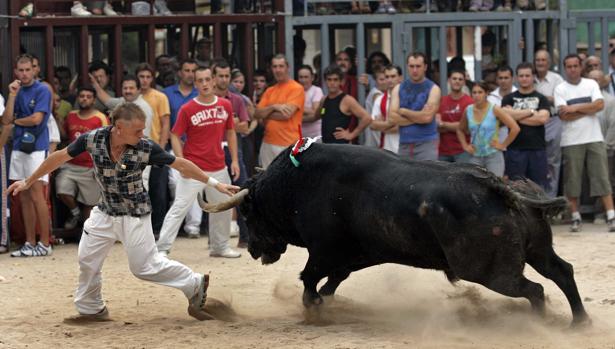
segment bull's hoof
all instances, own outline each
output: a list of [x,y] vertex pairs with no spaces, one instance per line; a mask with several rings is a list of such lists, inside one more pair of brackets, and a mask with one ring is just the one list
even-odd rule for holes
[[584,315],[579,315],[573,316],[573,319],[571,325],[570,324],[570,329],[575,330],[580,330],[592,327],[592,321],[590,317],[586,314],[582,314]]
[[322,297],[318,294],[317,293],[311,294],[312,293],[306,291],[303,295],[303,303],[306,308],[309,308],[313,306],[317,306],[322,305],[323,301]]

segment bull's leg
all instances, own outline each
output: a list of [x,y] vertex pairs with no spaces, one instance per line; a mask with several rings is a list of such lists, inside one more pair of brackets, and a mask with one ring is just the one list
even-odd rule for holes
[[571,307],[573,317],[572,326],[589,322],[589,317],[585,310],[581,300],[573,274],[573,266],[560,258],[549,245],[549,251],[543,251],[543,253],[531,253],[528,257],[528,263],[543,276],[550,279],[555,282],[558,287],[563,291]]
[[316,290],[317,285],[319,281],[329,274],[331,268],[327,268],[315,262],[313,257],[310,256],[304,269],[301,273],[300,279],[302,280],[304,284],[303,303],[305,307],[310,307],[313,305],[320,305],[323,301],[321,297]]
[[533,310],[540,315],[544,315],[545,311],[544,292],[542,285],[531,281],[526,278],[521,274],[517,276],[508,274],[498,275],[498,276],[483,283],[483,285],[494,291],[510,297],[522,297],[527,298],[530,302]]
[[346,279],[347,279],[351,272],[352,271],[345,268],[336,270],[328,275],[327,282],[319,289],[318,293],[322,296],[332,296],[341,283]]

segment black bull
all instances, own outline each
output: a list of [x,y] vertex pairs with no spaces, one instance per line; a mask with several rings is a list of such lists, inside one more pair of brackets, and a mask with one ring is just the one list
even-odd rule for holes
[[[480,284],[506,296],[527,298],[536,312],[544,313],[544,292],[542,286],[525,278],[523,272],[526,262],[545,277],[553,280],[564,293],[572,309],[574,324],[588,321],[573,275],[573,267],[557,255],[552,246],[552,232],[546,216],[562,211],[567,205],[565,198],[548,199],[530,183],[508,184],[481,168],[468,165],[400,160],[395,154],[358,146],[315,144],[296,156],[301,166],[295,167],[289,159],[290,148],[281,153],[266,171],[250,179],[243,190],[226,203],[208,206],[206,210],[214,212],[238,205],[247,222],[249,230],[249,251],[254,259],[261,258],[263,264],[275,263],[289,244],[307,248],[310,255],[301,276],[304,286],[303,302],[305,306],[322,303],[321,296],[332,295],[341,282],[352,272],[383,263],[394,263],[443,271],[451,282],[461,279]],[[328,281],[316,292],[317,283],[326,276]]]

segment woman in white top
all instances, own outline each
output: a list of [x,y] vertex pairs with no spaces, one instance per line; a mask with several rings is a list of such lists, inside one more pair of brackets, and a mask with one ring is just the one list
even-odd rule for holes
[[[305,91],[304,112],[304,118],[312,118],[317,111],[319,105],[324,96],[323,92],[321,88],[313,85],[314,79],[314,71],[309,65],[302,65],[298,71],[298,82],[303,86]],[[321,120],[319,119],[310,123],[305,121],[302,124],[302,135],[305,137],[317,137],[321,136]]]

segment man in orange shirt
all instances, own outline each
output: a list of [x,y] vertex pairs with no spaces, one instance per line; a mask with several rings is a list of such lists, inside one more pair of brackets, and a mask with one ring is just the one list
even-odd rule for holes
[[302,85],[290,78],[289,65],[286,57],[282,54],[277,54],[272,59],[271,63],[271,68],[275,78],[276,84],[268,88],[263,95],[257,107],[254,117],[264,123],[265,131],[263,142],[260,148],[260,163],[263,168],[267,168],[279,153],[299,139],[300,135],[299,131],[302,120],[304,105],[305,93]]

